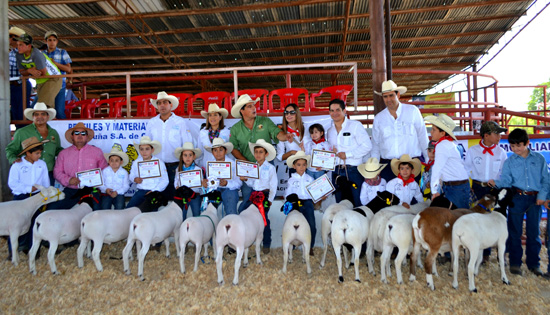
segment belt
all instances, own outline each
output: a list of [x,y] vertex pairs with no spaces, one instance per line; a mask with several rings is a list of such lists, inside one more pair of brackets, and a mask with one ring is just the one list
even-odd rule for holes
[[451,181],[443,182],[443,185],[448,186],[456,186],[468,183],[468,180],[466,179],[467,180]]
[[480,185],[478,186],[485,187],[489,187],[488,183],[487,182],[483,182],[475,180],[472,180],[473,184]]
[[13,80],[15,81],[10,81],[10,85],[17,86],[21,85],[22,84],[20,80]]
[[514,187],[516,191],[516,193],[520,195],[535,196],[538,194],[538,191],[525,191],[518,188],[516,188]]

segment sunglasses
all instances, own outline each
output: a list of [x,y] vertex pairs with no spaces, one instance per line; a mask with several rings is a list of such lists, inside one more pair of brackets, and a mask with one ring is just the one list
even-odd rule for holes
[[292,111],[284,111],[284,115],[289,115],[287,114],[295,115],[296,113],[296,111],[294,110],[290,110]]
[[86,136],[88,134],[87,131],[75,131],[74,130],[73,135],[81,135]]

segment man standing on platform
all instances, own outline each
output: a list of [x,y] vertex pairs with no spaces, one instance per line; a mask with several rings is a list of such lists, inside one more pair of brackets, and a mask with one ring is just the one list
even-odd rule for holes
[[[375,92],[375,94],[382,96],[385,104],[386,108],[377,114],[374,119],[372,135],[372,149],[371,156],[380,160],[380,163],[390,163],[392,159],[399,159],[403,154],[407,154],[413,158],[417,158],[424,157],[424,161],[428,161],[427,155],[428,139],[427,130],[423,119],[419,110],[416,106],[408,104],[402,104],[399,100],[400,96],[406,92],[407,88],[403,86],[398,86],[391,80],[382,83],[382,87],[381,92]],[[379,175],[387,181],[396,177],[391,170],[391,168],[385,168]]]
[[17,27],[11,27],[9,30],[9,37],[10,49],[9,53],[10,85],[10,94],[11,116],[11,120],[23,120],[23,111],[27,108],[27,104],[29,104],[32,89],[32,85],[28,79],[26,81],[26,104],[23,104],[22,89],[22,80],[17,64],[17,56],[18,52],[17,47],[17,39],[22,35],[26,33],[23,30]]
[[[47,49],[45,53],[59,69],[61,72],[61,74],[68,74],[72,73],[71,65],[72,61],[69,55],[66,50],[57,48],[58,40],[58,36],[56,32],[52,31],[47,31],[44,38],[47,44]],[[65,112],[65,100],[66,78],[62,78],[62,88],[58,93],[55,99],[55,108],[57,112],[56,119],[66,119]]]

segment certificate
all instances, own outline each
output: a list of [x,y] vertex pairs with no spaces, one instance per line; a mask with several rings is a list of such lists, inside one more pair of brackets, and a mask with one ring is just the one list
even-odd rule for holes
[[334,170],[336,162],[336,153],[331,151],[327,151],[314,149],[312,150],[311,167],[319,167],[323,169],[324,170]]
[[314,203],[318,201],[323,197],[335,191],[335,189],[332,183],[327,174],[323,175],[308,185],[307,184],[306,189],[312,198]]
[[241,160],[237,160],[236,163],[236,173],[238,177],[245,177],[250,178],[259,179],[259,167],[258,163],[255,163]]
[[97,187],[103,185],[102,174],[101,170],[98,167],[97,169],[93,169],[76,173],[77,178],[80,180],[79,188],[88,187]]
[[190,188],[194,188],[201,187],[202,185],[202,170],[193,170],[189,171],[183,171],[178,173],[179,178],[180,182],[180,186],[186,186]]
[[231,179],[232,177],[232,163],[230,162],[207,162],[207,178],[214,177],[218,179]]
[[141,161],[137,163],[138,169],[138,177],[143,179],[150,178],[161,177],[161,173],[160,162],[159,160],[149,160],[147,161]]

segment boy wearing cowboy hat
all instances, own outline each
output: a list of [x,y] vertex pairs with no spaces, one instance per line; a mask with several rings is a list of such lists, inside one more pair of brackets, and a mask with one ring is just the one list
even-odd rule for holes
[[113,205],[115,210],[119,210],[124,209],[125,201],[124,194],[129,190],[129,176],[127,171],[123,167],[127,165],[129,161],[128,155],[117,147],[113,147],[109,153],[105,153],[104,156],[108,162],[109,166],[102,170],[103,185],[99,187],[102,194],[100,209],[110,209]]
[[219,180],[219,184],[217,190],[221,192],[222,196],[222,204],[224,205],[225,215],[230,214],[237,214],[237,206],[239,198],[238,192],[242,185],[242,181],[236,175],[235,160],[227,155],[233,150],[233,144],[230,142],[226,142],[220,138],[215,138],[213,141],[211,146],[205,146],[205,150],[212,153],[214,158],[213,162],[231,162],[232,172],[231,179],[218,179],[216,174],[210,174],[209,178],[203,180],[202,184],[204,188],[208,188],[209,182]]
[[[213,103],[209,104],[208,111],[201,111],[201,115],[206,119],[206,122],[199,132],[198,146],[197,147],[201,149],[212,144],[213,139],[220,138],[227,142],[230,137],[230,130],[225,125],[225,120],[228,116],[228,112],[225,108],[220,108],[217,104]],[[206,169],[206,162],[214,159],[213,155],[204,149],[203,155],[197,162],[199,165]]]
[[[399,101],[400,96],[406,92],[407,88],[403,86],[397,86],[391,79],[382,83],[381,91],[374,93],[383,97],[386,108],[377,114],[374,119],[372,137],[372,147],[371,156],[379,159],[381,163],[389,163],[392,159],[396,159],[400,157],[404,154],[408,154],[413,157],[417,157],[424,156],[424,160],[427,160],[426,150],[428,145],[428,137],[426,128],[420,112],[416,106],[408,104],[404,104]],[[381,177],[389,181],[395,177],[390,168],[386,168],[381,172]]]
[[387,164],[380,164],[377,158],[370,157],[367,162],[362,164],[358,166],[358,170],[365,179],[361,186],[361,190],[360,194],[361,204],[364,205],[368,204],[371,201],[377,196],[377,192],[381,192],[386,190],[386,179],[381,178],[380,174]]
[[[202,169],[196,164],[196,160],[200,158],[202,153],[202,150],[198,148],[194,148],[193,144],[190,142],[185,142],[182,147],[176,149],[174,154],[179,160],[179,164],[174,182],[174,186],[176,190],[182,186],[186,186],[181,184],[180,179],[179,172],[187,171],[191,171],[193,170],[198,171]],[[188,201],[186,200],[190,204],[193,216],[196,217],[200,215],[201,200],[200,196],[201,192],[201,187],[191,189],[195,192],[195,196]],[[182,208],[183,214],[183,220],[186,220],[187,212],[185,208]]]
[[432,131],[431,129],[432,140],[437,141],[434,145],[435,155],[434,163],[431,169],[432,173],[431,176],[430,186],[432,194],[432,200],[443,192],[446,198],[452,202],[459,208],[469,209],[469,200],[470,186],[467,173],[460,153],[455,142],[456,138],[453,132],[456,125],[452,118],[444,114],[440,114],[437,116],[429,116],[425,118],[426,123],[432,124]]
[[143,136],[138,143],[134,143],[134,146],[138,147],[139,155],[137,159],[133,161],[129,177],[129,181],[137,183],[137,190],[127,204],[126,208],[134,207],[140,205],[145,199],[145,195],[153,191],[163,192],[169,184],[167,170],[163,160],[156,158],[155,160],[159,165],[161,175],[158,177],[141,177],[138,168],[138,163],[144,161],[152,161],[155,154],[161,151],[162,147],[159,141],[154,141],[147,136]]
[[264,234],[263,243],[264,253],[268,253],[271,245],[271,236],[270,221],[267,214],[274,200],[277,190],[278,179],[275,166],[269,162],[273,160],[276,155],[276,151],[273,146],[262,139],[258,139],[255,143],[250,142],[249,145],[250,150],[253,154],[259,166],[259,178],[257,179],[242,177],[239,178],[252,188],[251,198],[248,200],[242,200],[245,205],[241,208],[246,209],[252,204],[252,196],[262,193],[269,202],[269,206],[264,207],[266,223],[263,234]]
[[404,154],[398,159],[393,159],[391,162],[391,168],[393,172],[397,177],[389,181],[386,187],[387,191],[397,196],[400,200],[400,204],[409,209],[413,198],[416,200],[416,203],[421,202],[424,200],[418,184],[414,179],[414,178],[420,174],[421,166],[420,160],[415,158],[413,160],[408,154]]
[[[21,35],[25,34],[25,31],[17,27],[14,26],[9,29],[9,43],[10,47],[9,54],[9,64],[10,90],[11,120],[23,120],[23,111],[28,105],[31,97],[32,87],[30,80],[26,79],[26,104],[23,105],[23,101],[22,96],[23,92],[22,87],[22,79],[21,79],[17,64],[17,40]],[[17,125],[16,128],[21,128],[25,125]]]

